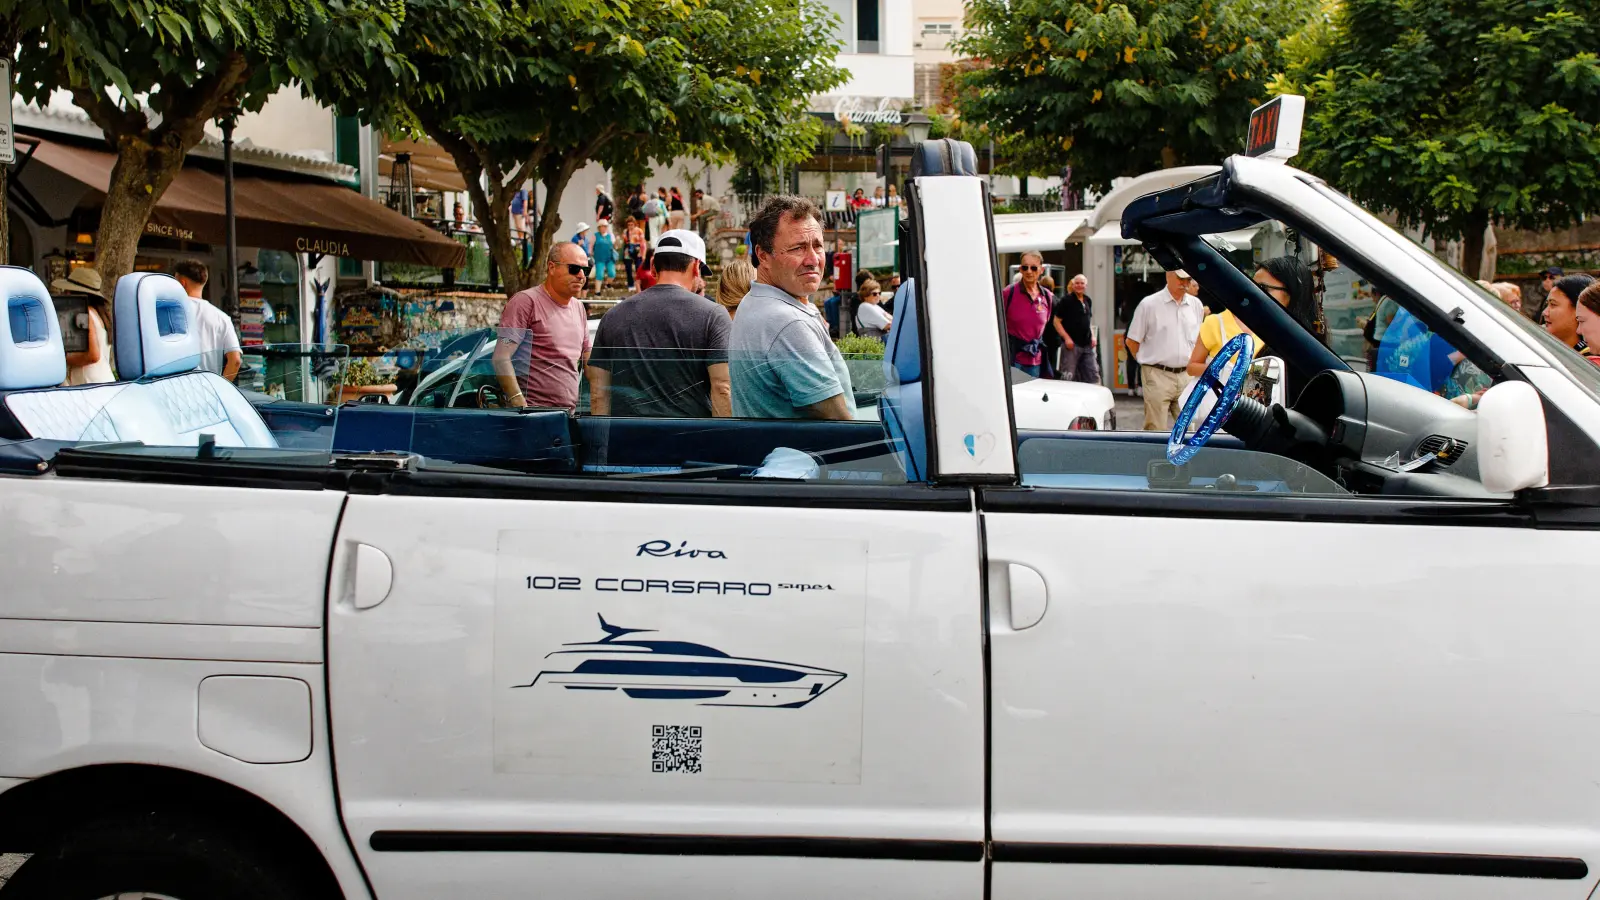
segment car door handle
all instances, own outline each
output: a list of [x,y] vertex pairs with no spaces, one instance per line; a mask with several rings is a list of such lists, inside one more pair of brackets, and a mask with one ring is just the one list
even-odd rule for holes
[[1010,563],[1008,567],[1010,586],[1010,614],[1012,629],[1023,630],[1037,625],[1045,615],[1048,605],[1047,588],[1043,577],[1037,570],[1022,564]]
[[1043,619],[1048,607],[1047,587],[1043,575],[1029,565],[992,561],[990,565],[990,578],[993,621],[1001,627],[1008,625],[1014,632],[1034,627]]
[[381,549],[357,541],[354,545],[353,564],[354,569],[351,594],[351,604],[358,610],[369,609],[383,602],[390,593],[393,582],[393,566],[389,557]]

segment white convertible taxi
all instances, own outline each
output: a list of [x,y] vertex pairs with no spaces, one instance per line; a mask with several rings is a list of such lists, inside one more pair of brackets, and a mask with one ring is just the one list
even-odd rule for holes
[[[69,388],[51,299],[26,269],[0,271],[0,583],[0,851],[29,854],[0,900],[95,900],[128,892],[177,900],[317,898],[931,898],[1589,898],[1600,876],[1600,599],[1600,371],[1317,179],[1272,159],[1233,157],[1214,175],[1134,202],[1122,227],[1168,268],[1183,267],[1257,336],[1218,353],[1174,434],[1015,426],[986,189],[966,145],[931,141],[918,151],[902,244],[917,287],[896,309],[874,421],[597,416],[567,411],[252,399],[194,364],[187,301],[161,274],[122,278],[114,302],[119,383]],[[1306,262],[1329,257],[1399,308],[1371,373],[1335,355],[1206,239],[1274,220]],[[1243,376],[1258,342],[1282,363],[1284,402],[1253,391]]]

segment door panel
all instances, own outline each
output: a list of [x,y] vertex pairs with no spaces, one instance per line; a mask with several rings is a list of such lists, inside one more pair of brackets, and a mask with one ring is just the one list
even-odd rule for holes
[[[694,506],[352,495],[337,543],[329,639],[334,745],[343,810],[355,844],[382,897],[433,897],[445,883],[472,897],[523,897],[532,883],[563,884],[581,896],[744,897],[762,883],[835,896],[873,896],[887,883],[927,883],[940,896],[982,896],[983,711],[976,523],[974,513]],[[374,550],[392,562],[392,585],[380,603],[358,610],[358,554]]]
[[[1593,714],[1600,660],[1593,650],[1600,610],[1583,587],[1600,576],[1592,534],[1517,529],[1116,516],[985,513],[991,585],[1012,562],[1038,569],[1046,582],[1048,609],[1034,627],[1015,631],[999,588],[991,611],[994,897],[1056,896],[1070,888],[1095,896],[1171,896],[1177,883],[1210,885],[1200,896],[1239,896],[1259,888],[1283,897],[1459,895],[1587,896],[1600,850],[1600,718]],[[1218,853],[1218,849],[1283,848],[1304,854]]]
[[5,617],[19,619],[308,628],[321,628],[329,553],[344,493],[318,490],[278,490],[66,478],[7,479],[0,483],[0,520],[13,524],[6,531]]

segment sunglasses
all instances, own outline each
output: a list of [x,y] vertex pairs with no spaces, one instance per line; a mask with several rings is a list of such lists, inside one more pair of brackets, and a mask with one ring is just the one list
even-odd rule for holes
[[1279,285],[1272,285],[1260,282],[1253,282],[1256,286],[1265,292],[1269,293],[1276,291],[1288,292],[1286,287]]
[[[577,275],[581,274],[588,278],[594,265],[592,263],[586,266],[568,263],[565,266],[569,275]],[[563,265],[559,263],[553,263],[553,265]]]
[[1041,268],[1041,266],[1035,265],[1022,265],[1018,268],[1023,271],[1039,271]]

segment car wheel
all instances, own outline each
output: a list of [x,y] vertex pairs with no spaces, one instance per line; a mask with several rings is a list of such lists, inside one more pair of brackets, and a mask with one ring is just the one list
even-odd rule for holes
[[257,840],[252,842],[242,830],[189,817],[163,813],[147,813],[100,820],[67,833],[54,845],[33,854],[0,890],[2,900],[121,900],[127,898],[170,900],[291,900],[316,896],[316,890],[284,869],[282,852],[275,863],[269,857],[272,847]]

